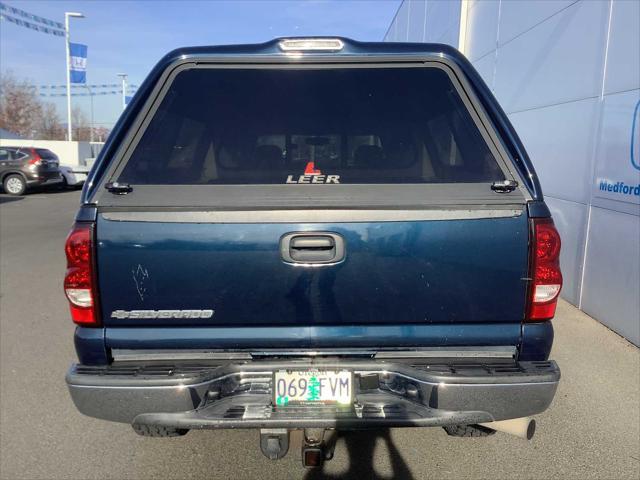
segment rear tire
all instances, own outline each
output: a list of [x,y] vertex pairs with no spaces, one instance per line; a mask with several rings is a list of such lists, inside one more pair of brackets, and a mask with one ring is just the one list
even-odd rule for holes
[[25,179],[21,175],[15,174],[11,174],[4,178],[3,183],[3,188],[5,193],[16,196],[20,196],[24,194],[26,190],[27,185]]
[[71,188],[71,187],[68,182],[66,177],[63,174],[61,183],[59,185],[59,189],[62,190],[67,190]]
[[134,424],[132,427],[136,433],[142,436],[151,437],[175,437],[182,436],[186,435],[189,431],[188,429],[182,429],[170,427],[157,426],[149,425],[141,425]]
[[452,425],[448,426],[443,427],[447,434],[451,436],[460,437],[486,437],[492,435],[496,433],[496,431],[489,428],[478,425]]

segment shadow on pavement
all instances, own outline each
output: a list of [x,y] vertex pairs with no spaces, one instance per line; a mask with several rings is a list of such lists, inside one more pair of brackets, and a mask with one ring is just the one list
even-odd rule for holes
[[21,196],[14,196],[4,195],[0,195],[0,204],[8,203],[18,201],[23,199],[25,197]]
[[73,186],[70,187],[62,185],[55,185],[53,186],[38,187],[34,187],[28,192],[35,194],[56,194],[70,192],[74,191],[78,191],[83,187]]
[[[332,439],[333,445],[327,445],[335,448],[335,442],[341,437],[344,441],[349,463],[349,470],[336,474],[329,474],[324,472],[324,468],[309,470],[304,480],[325,479],[336,479],[357,478],[361,480],[367,479],[405,479],[410,480],[414,478],[409,468],[391,438],[390,430],[371,430],[369,431],[348,431],[338,432]],[[376,472],[373,459],[378,439],[382,439],[386,446],[389,453],[392,473],[391,478],[387,475],[381,475]],[[338,454],[342,455],[345,451],[341,450]]]
[[62,186],[50,186],[46,187],[32,187],[25,195],[19,196],[14,196],[6,194],[0,194],[0,204],[5,203],[9,203],[15,201],[21,200],[28,197],[32,195],[51,195],[75,192],[79,193],[82,187],[78,187],[74,186],[70,187]]

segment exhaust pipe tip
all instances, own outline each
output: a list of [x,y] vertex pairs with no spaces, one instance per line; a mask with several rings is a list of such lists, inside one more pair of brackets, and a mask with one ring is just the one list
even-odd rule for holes
[[527,435],[526,439],[530,441],[533,437],[535,433],[536,427],[536,421],[532,419],[527,430]]
[[528,440],[532,439],[535,433],[536,427],[536,423],[534,419],[529,417],[520,418],[484,423],[479,424],[490,429],[506,433]]

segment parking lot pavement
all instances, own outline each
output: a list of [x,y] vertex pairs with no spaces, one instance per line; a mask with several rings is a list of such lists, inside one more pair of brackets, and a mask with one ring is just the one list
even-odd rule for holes
[[479,478],[594,478],[605,479],[640,478],[640,357],[638,349],[565,302],[560,304],[556,321],[556,339],[552,356],[560,363],[563,377],[551,410],[538,417],[538,431],[531,443],[500,433],[488,438],[450,438],[440,429],[396,429],[389,431],[340,434],[334,458],[320,473],[301,469],[298,452],[292,452],[284,459],[273,463],[260,455],[256,431],[198,431],[181,438],[157,439],[138,437],[128,425],[103,422],[79,415],[72,405],[64,384],[64,373],[74,358],[71,324],[61,286],[65,262],[62,245],[78,204],[79,192],[40,193],[17,199],[0,195],[0,473],[1,479],[194,478],[342,478]]

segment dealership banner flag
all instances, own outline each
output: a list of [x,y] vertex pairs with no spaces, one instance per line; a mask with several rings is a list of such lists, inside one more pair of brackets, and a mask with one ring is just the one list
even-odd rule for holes
[[[73,85],[74,88],[84,88],[88,87],[92,89],[112,88],[122,88],[120,83],[115,84],[99,84],[77,85],[79,86]],[[62,84],[57,85],[40,85],[32,87],[46,90],[47,89],[66,89],[66,85]],[[127,89],[137,89],[139,85],[129,84]]]
[[58,29],[63,30],[64,26],[61,22],[57,22],[38,16],[17,8],[8,5],[0,2],[0,10],[6,14],[10,14],[12,15],[21,17],[27,20],[34,21]]
[[50,20],[30,13],[25,11],[5,4],[0,1],[0,21],[5,21],[25,28],[61,37],[65,36],[64,27],[62,23]]
[[71,43],[69,44],[70,52],[70,69],[71,83],[82,84],[86,83],[87,47],[86,45]]

